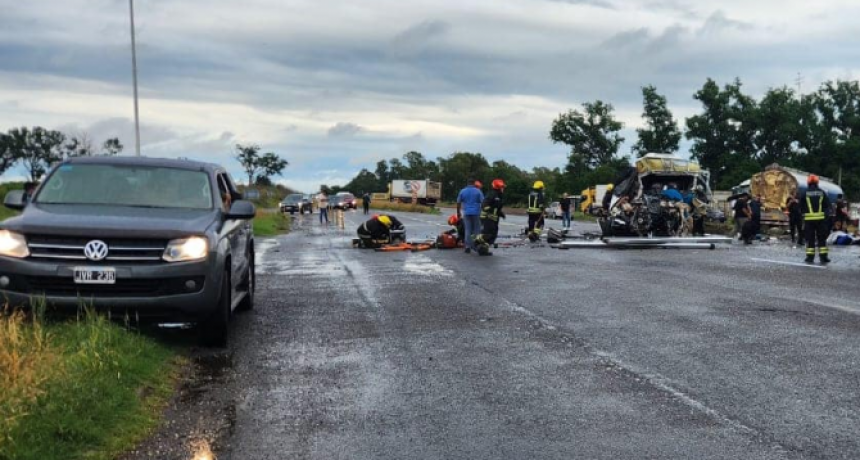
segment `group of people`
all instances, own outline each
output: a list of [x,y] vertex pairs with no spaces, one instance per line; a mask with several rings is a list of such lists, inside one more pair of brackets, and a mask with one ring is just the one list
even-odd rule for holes
[[[329,221],[328,217],[329,203],[328,192],[324,189],[319,192],[316,198],[320,214],[319,219],[321,225],[328,225]],[[368,215],[371,201],[371,197],[369,193],[364,193],[362,196],[363,211],[364,215]]]
[[468,179],[466,187],[459,192],[457,200],[457,214],[448,219],[449,224],[456,227],[466,253],[470,253],[474,250],[480,255],[491,255],[490,246],[495,244],[499,230],[499,220],[506,217],[503,211],[505,183],[502,179],[496,179],[491,182],[492,189],[486,196],[482,193],[480,180]]
[[[840,193],[835,208],[831,212],[831,202],[826,192],[820,189],[818,176],[808,175],[806,192],[802,194],[794,193],[787,200],[786,205],[792,242],[799,245],[806,244],[805,263],[814,263],[817,253],[820,263],[825,264],[830,262],[827,240],[832,229],[846,229],[849,216],[847,203]],[[749,194],[742,194],[734,204],[735,231],[746,244],[750,244],[760,231],[762,206],[760,194],[751,198]]]

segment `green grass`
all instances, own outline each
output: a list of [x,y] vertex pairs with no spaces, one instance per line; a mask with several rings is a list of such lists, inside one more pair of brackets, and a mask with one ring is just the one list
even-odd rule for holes
[[19,213],[19,211],[12,210],[4,206],[0,205],[0,221],[6,220],[7,219],[11,217],[17,216]]
[[46,323],[17,314],[0,317],[0,331],[5,335],[0,341],[0,371],[3,375],[4,390],[0,395],[0,436],[0,459],[112,459],[136,445],[157,426],[162,409],[171,393],[179,359],[173,351],[151,339],[122,327],[100,316],[88,313],[78,320],[55,323]]
[[290,232],[291,222],[291,218],[280,212],[276,211],[259,211],[253,222],[254,232],[255,236],[268,237]]

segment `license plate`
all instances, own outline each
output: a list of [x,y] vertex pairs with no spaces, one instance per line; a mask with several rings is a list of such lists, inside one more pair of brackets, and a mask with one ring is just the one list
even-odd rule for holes
[[116,273],[115,268],[105,267],[74,267],[74,281],[78,284],[116,284]]

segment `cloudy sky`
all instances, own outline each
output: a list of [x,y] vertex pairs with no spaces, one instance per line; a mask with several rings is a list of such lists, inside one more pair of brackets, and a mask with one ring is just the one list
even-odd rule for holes
[[[547,140],[550,123],[560,112],[597,98],[613,103],[626,126],[627,154],[641,119],[641,85],[654,84],[668,99],[677,117],[689,116],[698,109],[691,96],[709,76],[722,84],[739,76],[750,93],[759,95],[771,86],[794,85],[800,72],[805,92],[832,78],[860,79],[860,49],[857,38],[860,3],[856,0],[536,0],[242,0],[136,0],[143,154],[150,156],[188,157],[224,163],[240,178],[241,174],[230,153],[236,142],[258,143],[291,161],[282,181],[309,193],[321,183],[344,183],[361,168],[415,149],[432,158],[458,151],[479,151],[492,160],[504,159],[524,167],[564,165],[566,149]],[[97,140],[119,135],[129,154],[133,152],[130,45],[127,0],[0,0],[0,129],[38,125],[70,132],[84,131]]]

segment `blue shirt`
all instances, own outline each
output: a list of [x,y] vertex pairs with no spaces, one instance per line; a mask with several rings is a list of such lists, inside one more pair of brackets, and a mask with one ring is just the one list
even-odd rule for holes
[[683,197],[679,191],[675,189],[670,189],[663,190],[662,195],[663,197],[669,200],[678,201],[683,201]]
[[480,215],[481,209],[481,205],[484,199],[483,193],[477,188],[471,185],[469,185],[460,191],[456,202],[462,205],[462,213],[466,216],[476,216]]

